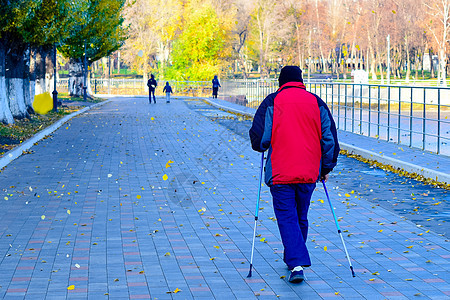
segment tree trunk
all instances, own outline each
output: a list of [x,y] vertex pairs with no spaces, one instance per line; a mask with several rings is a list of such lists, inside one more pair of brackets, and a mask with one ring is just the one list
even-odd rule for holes
[[26,107],[27,111],[29,114],[33,114],[34,110],[32,105],[33,99],[31,96],[31,91],[30,76],[31,78],[30,67],[31,57],[30,55],[31,51],[29,46],[25,49],[23,59],[24,63],[23,82],[23,86],[24,100]]
[[[30,49],[30,69],[29,73],[30,87],[30,95],[31,105],[32,107],[36,93],[36,89],[35,91],[36,85],[36,49]],[[33,111],[34,113],[34,108]]]
[[88,70],[90,69],[92,70],[91,66],[88,66],[87,77],[86,83],[87,85],[87,97],[91,99],[92,99],[94,94],[92,90],[91,83],[90,85],[91,72]]
[[377,80],[376,69],[376,63],[375,54],[372,46],[370,46],[371,63],[370,64],[370,71],[372,78],[372,80]]
[[431,65],[430,74],[431,78],[435,78],[434,65],[433,57],[431,49],[429,49],[430,67]]
[[313,65],[312,60],[312,41],[311,37],[312,31],[313,30],[309,29],[308,47],[308,83],[310,83],[310,78],[312,66]]
[[409,50],[408,37],[406,33],[405,35],[405,45],[406,57],[407,69],[405,78],[405,82],[408,83],[409,83],[411,72],[410,58],[409,54]]
[[447,58],[446,56],[444,47],[442,47],[439,52],[439,59],[440,63],[439,74],[440,72],[439,80],[440,78],[439,84],[445,87],[447,86],[446,81],[446,72]]
[[372,80],[377,80],[376,67],[376,62],[375,57],[372,52],[372,57],[370,69],[371,74],[372,78]]
[[46,52],[45,62],[46,66],[45,73],[45,83],[46,91],[52,94],[52,93],[54,89],[54,64],[53,57],[54,49],[52,48]]
[[108,67],[107,65],[108,61],[107,57],[102,57],[101,61],[102,61],[103,78],[108,78]]
[[379,48],[378,36],[375,36],[375,47],[377,51],[377,55],[376,56],[379,68],[380,74],[381,84],[384,84],[383,70],[382,68],[381,57],[380,53]]
[[11,113],[8,103],[6,91],[6,81],[5,77],[6,67],[6,39],[4,38],[0,38],[0,122],[6,124],[10,124],[14,123],[14,119]]
[[9,106],[13,117],[19,119],[28,118],[29,116],[25,102],[24,93],[24,81],[23,77],[25,68],[24,55],[27,45],[21,42],[19,38],[14,38],[14,42],[10,42],[9,48],[6,53],[6,87]]
[[47,89],[46,74],[46,68],[47,70],[46,62],[46,58],[48,55],[49,49],[46,47],[40,47],[36,49],[35,72],[36,76],[35,83],[35,94],[38,95],[46,92],[50,92],[51,91]]
[[296,42],[297,50],[298,60],[298,64],[302,70],[303,68],[303,63],[301,57],[301,51],[302,49],[300,45],[300,30],[298,22],[297,21],[295,25],[296,27],[296,37],[297,37]]
[[83,96],[83,76],[82,61],[80,58],[76,59],[70,58],[69,61],[69,78],[68,85],[69,95],[79,97]]
[[[419,51],[415,51],[415,80],[418,80],[418,71],[420,63],[420,56],[418,52]],[[421,68],[422,69],[423,69],[422,65]]]
[[[117,54],[117,66],[118,72],[116,73],[120,74],[120,51],[118,51]],[[163,62],[165,62],[165,56],[163,59]]]

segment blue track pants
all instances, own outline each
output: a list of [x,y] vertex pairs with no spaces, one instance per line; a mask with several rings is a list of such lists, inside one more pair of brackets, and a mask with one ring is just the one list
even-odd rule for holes
[[311,265],[310,257],[306,245],[308,229],[308,222],[307,215],[311,197],[316,185],[315,183],[307,183],[303,184],[293,184],[273,185],[270,189],[273,199],[273,204],[284,249],[284,261],[290,270],[298,266],[303,266],[307,267]]

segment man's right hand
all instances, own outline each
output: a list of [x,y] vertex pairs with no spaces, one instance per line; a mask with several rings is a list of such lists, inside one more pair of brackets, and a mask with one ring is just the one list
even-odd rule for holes
[[327,175],[321,175],[320,177],[320,181],[322,181],[327,182],[329,177],[329,174],[325,174]]

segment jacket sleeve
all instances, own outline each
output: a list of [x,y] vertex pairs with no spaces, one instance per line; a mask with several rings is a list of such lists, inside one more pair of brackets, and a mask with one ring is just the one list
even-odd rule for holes
[[249,132],[250,137],[253,150],[260,152],[264,152],[270,147],[272,126],[273,106],[275,94],[271,94],[265,98],[258,108],[254,116],[252,126]]
[[336,166],[339,153],[340,149],[337,137],[337,132],[335,123],[330,111],[326,104],[323,100],[316,96],[318,103],[320,112],[322,137],[321,142],[322,161],[321,168],[321,176],[325,175],[332,171],[332,169]]

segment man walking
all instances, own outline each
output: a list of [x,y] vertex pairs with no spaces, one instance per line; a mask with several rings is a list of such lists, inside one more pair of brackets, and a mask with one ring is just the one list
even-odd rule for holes
[[213,91],[213,98],[217,98],[218,94],[218,90],[220,86],[221,87],[220,83],[218,79],[217,75],[215,75],[212,81]]
[[148,80],[147,85],[149,89],[149,102],[151,105],[151,100],[153,94],[153,96],[154,103],[156,103],[155,92],[155,88],[156,90],[157,83],[155,79],[153,74],[151,74],[151,78]]
[[279,89],[266,97],[259,107],[254,117],[253,123],[249,132],[253,150],[261,152],[269,150],[265,167],[265,184],[269,186],[273,199],[273,204],[284,249],[284,261],[291,272],[289,282],[297,283],[304,280],[303,268],[312,265],[306,245],[308,229],[308,222],[307,215],[312,194],[318,180],[327,181],[329,172],[335,167],[339,151],[336,128],[333,118],[325,102],[316,95],[307,91],[303,83],[302,72],[298,66],[284,66],[281,71],[279,77]]

